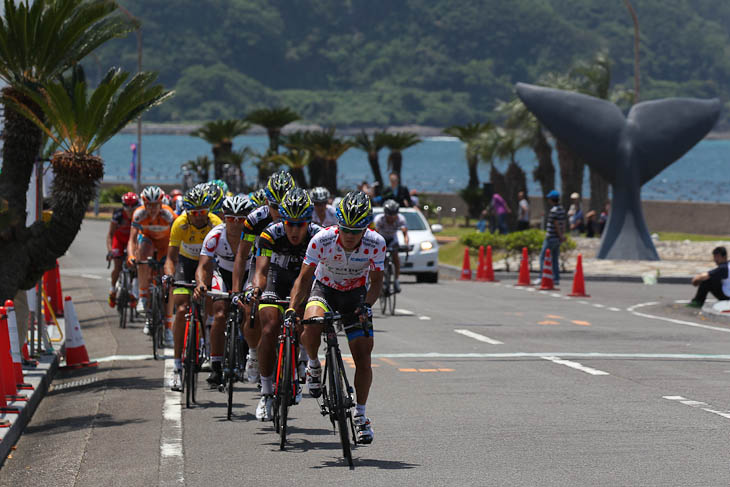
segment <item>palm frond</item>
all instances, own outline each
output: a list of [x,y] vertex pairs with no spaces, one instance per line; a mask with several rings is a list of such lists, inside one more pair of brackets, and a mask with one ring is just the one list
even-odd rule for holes
[[248,114],[245,118],[246,121],[263,127],[267,129],[280,129],[293,122],[301,119],[300,115],[288,107],[274,107],[255,110]]
[[245,121],[237,119],[229,119],[227,120],[219,120],[207,122],[199,129],[191,133],[192,136],[198,137],[213,145],[218,145],[226,142],[230,142],[237,136],[245,134],[250,128],[250,124]]

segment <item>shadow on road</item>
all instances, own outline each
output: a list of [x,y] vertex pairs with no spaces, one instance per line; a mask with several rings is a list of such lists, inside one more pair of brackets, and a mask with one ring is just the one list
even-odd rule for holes
[[86,415],[63,418],[55,418],[51,421],[38,425],[31,425],[27,427],[24,433],[26,435],[35,433],[50,434],[54,435],[68,433],[89,427],[92,423],[94,428],[102,428],[122,426],[130,424],[137,424],[147,422],[147,420],[137,418],[135,419],[117,420],[113,419],[111,415],[105,414],[99,414],[97,415]]
[[[356,458],[353,453],[354,468],[370,467],[385,470],[394,470],[411,469],[422,466],[421,465],[404,462],[388,460],[364,459]],[[346,467],[347,465],[343,459],[340,460],[323,462],[322,465],[310,467],[314,469],[320,469],[339,466]]]

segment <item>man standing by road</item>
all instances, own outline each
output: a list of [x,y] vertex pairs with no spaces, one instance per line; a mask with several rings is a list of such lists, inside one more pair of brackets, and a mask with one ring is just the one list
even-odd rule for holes
[[[540,263],[540,275],[542,275],[544,264],[544,257],[547,249],[550,249],[552,264],[553,277],[555,286],[557,287],[560,279],[559,272],[559,259],[560,245],[565,239],[565,224],[566,216],[565,211],[559,203],[560,195],[557,190],[553,190],[548,193],[547,198],[552,205],[547,218],[546,234],[541,251],[539,259]],[[539,284],[540,278],[535,283]]]
[[523,190],[518,193],[518,215],[517,230],[520,231],[527,230],[529,227],[529,203]]
[[390,186],[383,191],[382,196],[382,200],[385,201],[391,199],[396,201],[400,205],[406,207],[411,207],[412,204],[409,191],[407,187],[400,184],[400,180],[398,174],[394,172],[389,174]]
[[502,196],[498,193],[494,193],[492,197],[491,204],[494,212],[496,216],[497,224],[497,228],[500,234],[507,234],[508,232],[507,224],[506,219],[506,215],[511,212],[506,202]]
[[708,293],[712,293],[718,300],[726,300],[730,299],[730,282],[728,268],[727,251],[725,247],[721,246],[713,249],[713,258],[717,267],[709,271],[694,276],[692,280],[692,285],[698,287],[697,293],[691,302],[686,306],[692,308],[702,308]]

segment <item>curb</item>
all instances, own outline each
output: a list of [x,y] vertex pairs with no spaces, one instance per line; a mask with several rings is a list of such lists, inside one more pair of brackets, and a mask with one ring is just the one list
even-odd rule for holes
[[39,357],[37,367],[23,367],[25,381],[33,386],[32,393],[26,402],[13,401],[7,404],[21,409],[20,414],[5,414],[1,416],[11,422],[10,428],[0,428],[0,466],[4,463],[12,448],[19,439],[41,401],[48,391],[51,383],[58,369],[59,363],[59,354],[54,352],[50,354],[44,354]]
[[[583,276],[586,281],[603,282],[624,282],[643,283],[642,276],[624,275],[612,275],[608,274],[600,275],[593,275],[587,274]],[[446,264],[439,264],[439,272],[440,278],[447,279],[460,279],[461,271],[459,267]],[[667,276],[657,278],[657,284],[681,284],[686,285],[691,282],[691,276]],[[495,271],[495,276],[499,276],[501,279],[506,280],[512,278],[516,280],[517,272]],[[539,276],[539,271],[532,269],[531,274],[535,276]],[[560,272],[567,277],[573,275],[573,272]]]

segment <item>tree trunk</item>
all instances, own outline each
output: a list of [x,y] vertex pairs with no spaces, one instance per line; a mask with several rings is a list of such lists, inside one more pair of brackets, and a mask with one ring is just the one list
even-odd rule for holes
[[[2,168],[0,172],[0,198],[6,200],[8,205],[8,215],[2,220],[8,224],[0,226],[0,230],[4,233],[12,230],[6,227],[25,228],[26,212],[26,194],[35,161],[40,152],[43,140],[41,130],[21,114],[5,104],[4,109],[4,121],[2,157],[3,161]],[[39,108],[26,96],[10,87],[2,88],[2,94],[16,99],[27,106],[32,107],[34,112],[42,119],[43,116]]]
[[314,156],[310,162],[308,166],[309,175],[310,183],[312,187],[323,186],[326,184],[324,182],[325,160],[317,156]]
[[383,184],[383,179],[379,165],[379,156],[377,151],[368,151],[368,161],[372,170],[375,181],[379,183],[379,187],[382,188],[384,183]]
[[403,185],[403,180],[401,176],[402,160],[402,153],[399,151],[392,150],[389,155],[388,160],[388,165],[390,172],[395,172],[398,176],[398,177]]
[[507,184],[505,176],[497,170],[493,163],[490,170],[490,180],[492,184],[494,193],[498,193],[504,197],[507,191]]
[[269,147],[269,151],[274,154],[278,154],[278,150],[280,143],[281,128],[277,127],[267,128],[267,132],[269,139],[270,146]]
[[224,179],[224,172],[223,167],[226,161],[227,156],[229,156],[232,152],[232,142],[228,141],[219,143],[213,146],[212,150],[214,158],[214,179]]
[[582,189],[584,168],[584,164],[581,158],[576,155],[564,144],[558,139],[556,145],[560,167],[562,200],[562,203],[567,212],[570,204],[570,195],[574,192],[580,194],[582,199]]
[[469,176],[468,183],[467,187],[472,188],[479,188],[478,165],[478,157],[474,156],[467,159],[468,168]]
[[337,175],[338,163],[337,159],[327,159],[325,165],[326,170],[325,175],[325,187],[329,190],[332,195],[337,194]]
[[307,182],[306,175],[302,166],[298,168],[291,168],[290,171],[295,182],[297,187],[303,188],[307,188],[310,186]]
[[555,170],[551,155],[552,149],[541,129],[538,134],[536,143],[533,147],[538,163],[534,170],[533,175],[535,181],[539,182],[542,191],[544,219],[550,206],[547,199],[547,195],[551,190],[555,189]]
[[526,173],[521,169],[513,158],[505,172],[506,192],[503,196],[512,212],[507,215],[508,226],[512,229],[516,228],[519,202],[518,193],[523,190],[526,194]]
[[590,210],[595,210],[599,215],[608,201],[609,184],[607,180],[594,170],[590,168],[590,190],[591,194],[590,201]]

